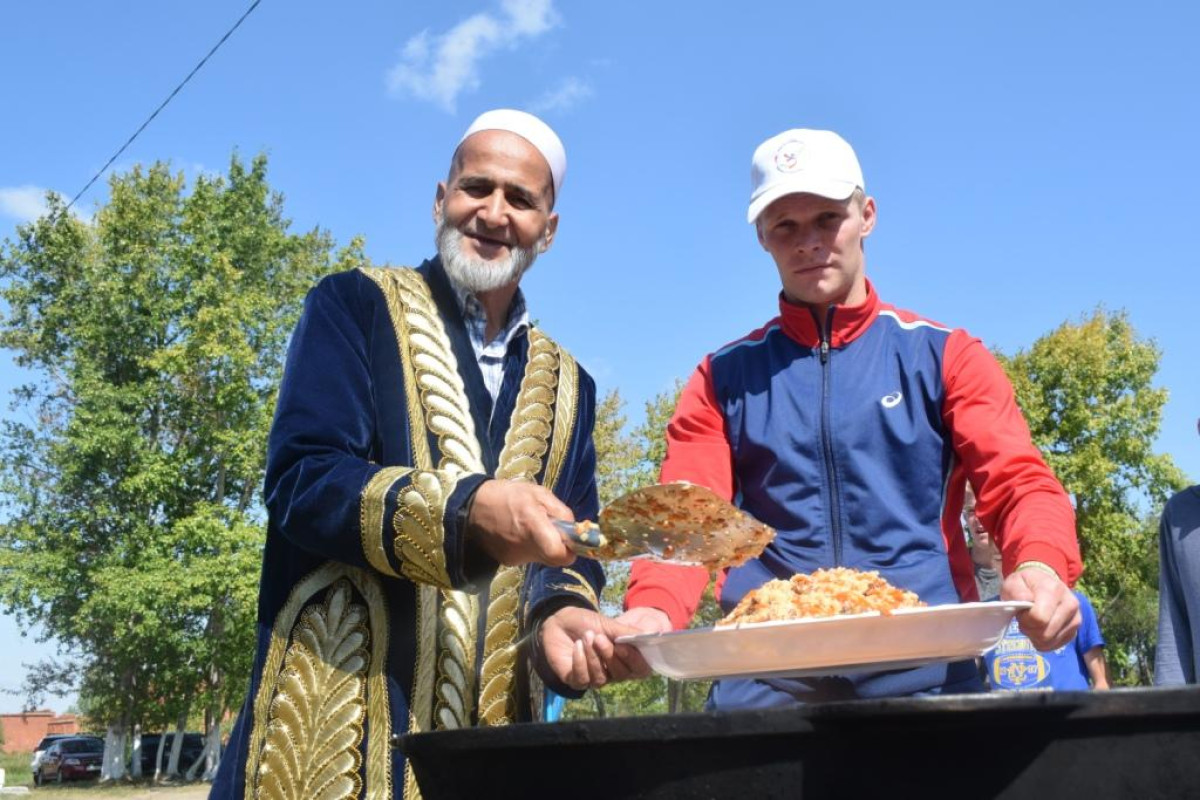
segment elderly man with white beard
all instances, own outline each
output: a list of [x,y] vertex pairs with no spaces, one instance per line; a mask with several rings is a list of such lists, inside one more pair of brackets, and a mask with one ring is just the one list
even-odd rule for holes
[[360,269],[329,276],[311,291],[291,343],[268,447],[265,495],[269,520],[260,587],[257,648],[249,693],[209,797],[239,798],[264,792],[299,797],[418,797],[421,789],[403,755],[390,747],[393,734],[531,720],[542,683],[565,695],[649,672],[636,650],[613,643],[618,634],[637,632],[597,613],[604,575],[596,562],[573,556],[552,521],[595,518],[594,383],[567,351],[531,324],[519,283],[524,272],[552,245],[559,218],[553,208],[567,167],[562,143],[544,122],[524,112],[497,109],[479,116],[461,139],[433,202],[438,256],[413,269]]

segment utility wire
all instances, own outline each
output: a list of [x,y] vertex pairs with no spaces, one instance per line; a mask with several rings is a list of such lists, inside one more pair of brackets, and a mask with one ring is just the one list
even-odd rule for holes
[[104,165],[73,198],[64,209],[64,213],[70,209],[88,190],[169,103],[254,10],[260,4],[261,0],[254,0],[250,6],[234,24],[153,112]]

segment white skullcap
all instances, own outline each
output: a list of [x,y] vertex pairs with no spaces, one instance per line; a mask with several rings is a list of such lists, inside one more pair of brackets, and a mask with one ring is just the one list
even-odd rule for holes
[[554,131],[545,123],[534,115],[521,111],[509,109],[498,109],[485,112],[476,118],[461,138],[459,144],[475,133],[488,130],[499,130],[511,132],[525,139],[541,153],[550,168],[556,199],[565,176],[566,170],[566,159],[565,150],[561,141]]

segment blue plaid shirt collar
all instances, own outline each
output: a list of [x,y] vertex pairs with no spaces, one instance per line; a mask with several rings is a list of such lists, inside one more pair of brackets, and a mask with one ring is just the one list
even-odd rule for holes
[[488,391],[494,402],[498,396],[504,377],[504,359],[510,344],[515,338],[530,327],[530,320],[522,290],[518,288],[510,305],[507,320],[504,326],[491,341],[485,341],[487,320],[485,311],[473,292],[451,281],[458,306],[464,320],[465,326]]

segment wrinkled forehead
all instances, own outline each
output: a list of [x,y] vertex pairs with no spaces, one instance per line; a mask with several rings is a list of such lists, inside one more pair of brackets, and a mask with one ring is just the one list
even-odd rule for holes
[[510,179],[515,179],[528,190],[548,196],[553,204],[554,192],[553,175],[548,161],[536,147],[518,134],[501,130],[483,130],[470,135],[459,144],[451,161],[450,178],[453,179],[465,173],[487,175],[503,174]]

